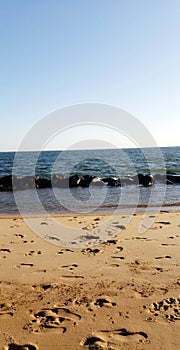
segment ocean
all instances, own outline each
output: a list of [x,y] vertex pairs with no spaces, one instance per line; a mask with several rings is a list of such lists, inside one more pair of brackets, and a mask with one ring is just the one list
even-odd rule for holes
[[[164,148],[128,149],[86,150],[66,151],[21,152],[17,153],[13,152],[0,152],[0,178],[13,174],[19,177],[31,176],[39,176],[43,178],[50,179],[53,174],[61,174],[66,177],[76,174],[96,176],[100,178],[109,177],[119,177],[121,178],[134,176],[140,173],[145,175],[150,174],[155,175],[169,173],[180,175],[180,147],[162,147]],[[4,191],[0,192],[0,214],[16,214],[20,212],[24,214],[51,213],[82,213],[107,212],[116,209],[123,210],[127,210],[132,207],[140,209],[145,207],[162,206],[169,208],[176,207],[180,207],[180,184],[167,184],[156,181],[155,185],[150,187],[145,187],[134,184],[110,187],[108,186],[97,186],[66,188],[43,188],[34,190],[30,189],[15,192],[9,191]]]

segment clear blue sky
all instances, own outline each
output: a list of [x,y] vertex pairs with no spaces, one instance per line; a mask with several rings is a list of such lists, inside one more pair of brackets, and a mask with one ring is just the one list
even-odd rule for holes
[[1,122],[0,131],[0,150],[15,150],[23,137],[32,125],[43,116],[52,111],[65,106],[83,102],[96,102],[114,105],[126,110],[140,119],[155,137],[159,145],[179,145],[180,117],[180,0],[174,0],[67,0],[0,0],[0,7],[0,118]]

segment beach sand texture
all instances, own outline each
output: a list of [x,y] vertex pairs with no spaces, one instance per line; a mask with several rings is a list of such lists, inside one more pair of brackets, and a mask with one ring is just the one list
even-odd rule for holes
[[[35,234],[25,223],[21,217],[0,217],[1,244],[0,249],[0,349],[5,350],[81,350],[86,349],[97,350],[101,349],[114,350],[176,350],[180,349],[180,217],[180,212],[165,212],[160,213],[151,227],[142,234],[137,233],[142,214],[137,213],[126,227],[122,226],[126,215],[118,214],[114,217],[109,230],[109,239],[96,245],[79,248],[51,244],[57,239],[51,236],[52,243],[45,240]],[[86,226],[91,234],[100,227],[102,222],[106,221],[107,215],[72,215],[60,216],[55,219],[63,223],[67,229],[69,225],[82,229]],[[49,222],[47,218],[42,218],[41,225],[48,231]]]

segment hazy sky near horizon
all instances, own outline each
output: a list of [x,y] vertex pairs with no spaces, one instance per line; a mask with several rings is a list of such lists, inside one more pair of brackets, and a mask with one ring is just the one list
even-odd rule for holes
[[[142,0],[36,0],[26,1],[0,0],[0,99],[0,116],[1,120],[0,135],[0,151],[16,150],[22,139],[37,121],[49,113],[60,108],[78,103],[95,102],[116,106],[130,113],[140,120],[153,135],[158,145],[163,146],[179,145],[180,115],[180,0],[154,0],[150,1]],[[78,140],[78,132],[82,139],[83,129],[74,128],[75,136],[70,134],[66,137]],[[61,139],[54,139],[52,148],[62,148]],[[127,146],[127,142],[119,134],[119,147]],[[85,138],[89,135],[86,127]],[[112,138],[108,136],[108,143]],[[103,136],[106,140],[106,131]],[[116,142],[118,147],[118,135]]]

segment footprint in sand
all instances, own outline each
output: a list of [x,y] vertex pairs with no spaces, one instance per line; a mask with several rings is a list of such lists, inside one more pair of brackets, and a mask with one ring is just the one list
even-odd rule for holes
[[121,265],[114,263],[111,264],[107,266],[109,267],[113,267],[111,268],[118,267]]
[[123,256],[111,256],[112,259],[123,260],[126,258]]
[[162,246],[178,246],[175,244],[173,244],[161,243]]
[[147,333],[143,332],[139,332],[129,331],[124,328],[112,331],[101,331],[87,337],[85,340],[81,341],[80,345],[85,346],[92,350],[95,349],[104,349],[119,350],[120,346],[125,342],[132,342],[141,343],[147,342],[148,337]]
[[97,248],[87,248],[80,251],[85,255],[96,255],[103,252],[103,251]]
[[151,262],[140,260],[142,259],[135,259],[135,261],[128,264],[131,270],[138,272],[141,272],[145,270],[149,270],[153,269],[153,268],[150,263]]
[[134,239],[138,240],[147,241],[152,241],[149,239],[146,238],[148,237],[142,237],[136,236],[138,237],[132,237],[132,240],[136,240]]
[[73,279],[71,278],[76,279],[84,279],[84,276],[80,275],[63,275],[60,277],[64,278],[68,278]]
[[36,289],[36,290],[40,291],[40,289],[43,289],[45,291],[51,289],[53,289],[53,285],[49,284],[42,284],[38,285],[34,284],[36,285],[32,285],[32,289]]
[[46,309],[46,308],[41,310],[36,313],[37,312],[31,312],[32,319],[31,323],[23,328],[25,329],[29,328],[30,330],[34,332],[52,330],[57,330],[62,332],[64,334],[69,326],[74,326],[76,325],[78,321],[80,321],[81,317],[80,315],[72,312],[69,309],[61,307],[53,307],[55,308]]
[[117,239],[111,239],[107,240],[105,243],[104,241],[104,245],[111,246],[111,245],[115,245],[119,242],[118,241]]
[[22,267],[20,266],[28,267],[32,267],[35,265],[32,263],[22,263],[18,265],[15,266],[18,268]]
[[13,316],[12,308],[11,308],[12,306],[10,304],[2,303],[0,305],[0,316],[6,315]]
[[63,254],[65,252],[70,252],[68,253],[75,252],[71,249],[67,248],[65,248],[61,249],[59,252],[58,250],[58,254]]
[[155,259],[158,259],[156,260],[161,259],[171,259],[172,257],[168,255],[162,257],[161,256],[159,257],[155,257]]
[[92,303],[93,306],[96,306],[100,308],[105,307],[109,307],[116,306],[116,303],[110,300],[112,299],[105,297],[101,297],[99,298],[98,298],[94,301]]
[[160,224],[169,225],[172,223],[168,221],[161,221],[156,223]]
[[121,251],[125,249],[121,246],[117,246],[116,249],[116,250],[120,252]]
[[11,250],[7,248],[2,248],[1,250],[0,248],[0,252],[7,253],[11,253]]
[[14,235],[18,238],[24,238],[24,235],[22,234],[16,234]]
[[13,343],[9,344],[10,345],[4,347],[4,350],[37,350],[37,347],[34,345],[28,344],[22,345],[18,345],[14,343]]
[[86,296],[85,296],[80,299],[74,299],[73,303],[74,305],[85,306],[89,311],[93,311],[94,309],[94,308],[111,307],[116,306],[116,303],[109,298],[110,297],[104,296],[100,296],[100,297],[93,300],[90,299]]
[[45,221],[41,222],[41,225],[47,225],[49,224]]
[[152,320],[164,319],[170,322],[173,322],[180,321],[180,297],[178,298],[170,297],[168,298],[167,298],[158,302],[153,302],[153,303],[148,309],[145,304],[144,307],[144,309],[146,309],[148,313],[151,313],[152,317],[148,317],[147,320],[154,321]]
[[94,229],[99,227],[99,223],[97,222],[93,222],[95,223],[91,223],[86,226],[82,227],[82,230],[89,230],[87,231],[91,230],[90,231]]
[[36,255],[40,255],[43,253],[41,251],[37,251],[37,252],[33,250],[29,251],[29,252],[24,254],[24,256],[31,256]]
[[78,267],[78,265],[77,264],[74,264],[70,265],[65,265],[61,266],[60,270],[62,268],[66,268],[70,270],[75,270],[73,269]]
[[117,224],[119,225],[115,224],[114,227],[121,230],[126,230],[126,227],[123,225]]

